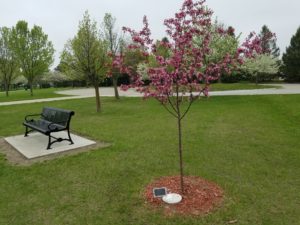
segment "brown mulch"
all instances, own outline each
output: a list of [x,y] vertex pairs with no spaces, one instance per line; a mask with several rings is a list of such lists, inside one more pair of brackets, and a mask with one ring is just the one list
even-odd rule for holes
[[212,182],[206,180],[200,177],[192,176],[188,176],[184,177],[184,192],[182,201],[178,204],[172,205],[164,203],[161,198],[154,198],[153,193],[153,188],[164,187],[168,188],[168,193],[176,193],[181,194],[180,187],[180,176],[171,176],[167,177],[163,177],[155,181],[148,185],[145,189],[144,196],[147,203],[156,208],[163,209],[165,215],[168,216],[178,215],[195,216],[203,215],[207,214],[211,212],[222,204],[224,195],[224,191],[216,184]]

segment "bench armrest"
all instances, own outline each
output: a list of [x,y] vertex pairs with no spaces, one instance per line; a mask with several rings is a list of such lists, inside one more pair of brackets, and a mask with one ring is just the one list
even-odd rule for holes
[[51,128],[52,125],[61,125],[58,123],[62,123],[67,121],[62,121],[60,122],[54,122],[56,123],[52,122],[49,124],[48,123],[48,127],[49,131],[53,131],[57,130],[56,126],[55,129]]
[[55,129],[51,128],[52,125],[55,125],[55,123],[52,123],[48,124],[48,130],[50,131],[54,131],[58,128],[55,127]]
[[30,115],[26,115],[25,118],[26,123],[27,122],[31,121],[33,120],[28,118],[33,117],[40,116],[43,114],[32,114]]

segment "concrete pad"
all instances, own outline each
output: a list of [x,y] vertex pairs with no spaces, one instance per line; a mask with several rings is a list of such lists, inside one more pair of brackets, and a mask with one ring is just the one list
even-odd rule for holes
[[[28,159],[32,159],[35,158],[49,155],[62,152],[73,150],[79,148],[96,144],[96,142],[87,139],[76,135],[71,133],[71,137],[74,143],[74,144],[70,145],[70,142],[66,141],[58,142],[54,143],[49,150],[46,149],[48,142],[48,137],[40,133],[31,133],[26,137],[23,135],[14,136],[5,138],[6,142],[7,142]],[[61,132],[53,133],[52,136],[57,137],[67,138],[67,132],[63,131]]]

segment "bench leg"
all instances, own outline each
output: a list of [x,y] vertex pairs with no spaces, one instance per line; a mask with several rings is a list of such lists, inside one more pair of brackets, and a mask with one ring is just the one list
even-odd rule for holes
[[26,128],[25,132],[24,137],[27,137],[29,132],[28,131],[28,127],[26,125],[25,130]]
[[31,129],[31,131],[26,125],[25,130],[24,138],[25,137],[27,137],[29,133],[33,132],[34,130]]
[[[70,139],[62,138],[57,138],[53,136],[50,135],[52,134],[47,135],[48,137],[48,141],[47,150],[51,149],[51,145],[57,142],[65,141],[69,141],[71,145],[74,144],[74,143],[71,137],[69,130],[67,130],[68,134],[68,138]],[[56,139],[53,141],[51,141],[51,138]]]
[[48,141],[47,150],[51,149],[51,135],[49,133],[48,137]]
[[69,142],[70,140],[71,144],[74,144],[73,140],[71,139],[70,132],[71,131],[67,130],[68,132]]

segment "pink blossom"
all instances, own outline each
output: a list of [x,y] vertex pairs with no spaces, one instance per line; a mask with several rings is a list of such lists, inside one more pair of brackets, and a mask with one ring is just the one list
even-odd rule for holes
[[[208,95],[209,85],[211,82],[218,79],[222,73],[230,73],[231,69],[242,63],[245,57],[255,57],[255,55],[261,53],[260,39],[255,33],[251,33],[243,44],[237,50],[236,54],[232,56],[228,54],[218,62],[212,63],[208,63],[204,60],[209,57],[212,52],[210,48],[212,37],[210,30],[212,23],[211,17],[213,12],[204,5],[205,1],[201,1],[185,0],[179,12],[173,17],[165,20],[166,32],[169,38],[170,42],[160,42],[159,45],[163,46],[171,52],[168,58],[158,55],[157,48],[150,37],[151,33],[149,27],[148,21],[146,15],[143,19],[144,27],[139,32],[129,28],[123,28],[123,30],[131,35],[133,43],[128,49],[140,49],[145,58],[151,55],[155,55],[156,64],[159,65],[155,68],[149,68],[148,73],[150,84],[146,88],[139,74],[131,74],[132,69],[122,65],[123,62],[121,58],[115,59],[113,65],[129,73],[132,81],[130,87],[136,88],[140,92],[144,93],[145,98],[153,97],[165,104],[168,97],[178,94],[178,90],[182,90],[179,94],[184,94],[187,90],[191,96],[195,95],[196,90],[198,97],[201,94]],[[233,28],[226,30],[220,27],[218,31],[222,36],[231,35],[235,32]],[[201,46],[195,46],[194,39],[195,36],[201,37],[203,41]]]

